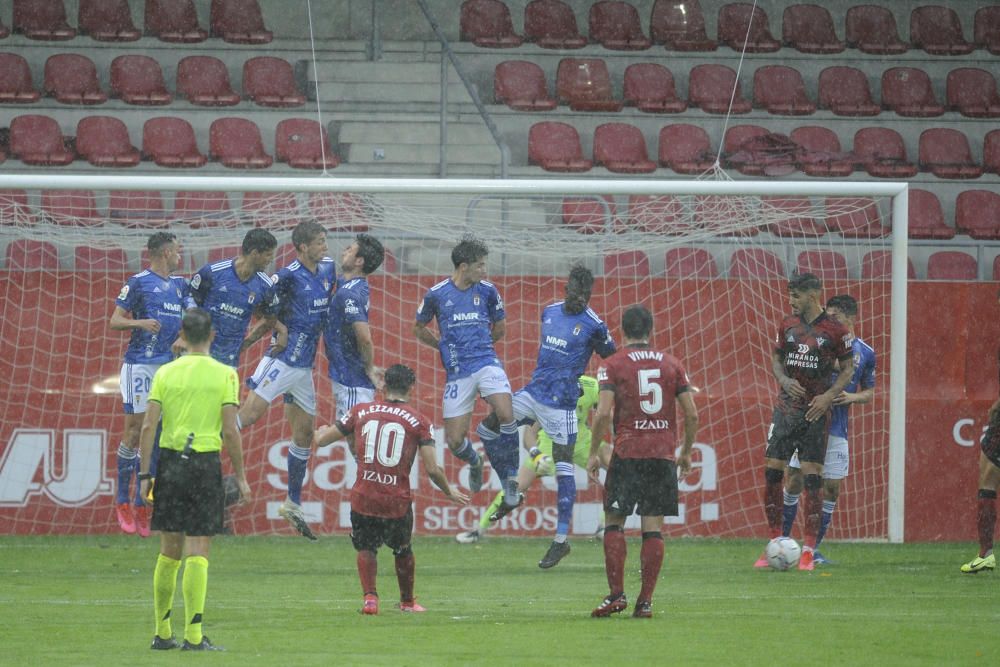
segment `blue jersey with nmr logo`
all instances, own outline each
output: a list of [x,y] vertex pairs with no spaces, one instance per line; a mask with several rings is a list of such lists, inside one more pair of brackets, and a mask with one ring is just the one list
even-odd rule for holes
[[275,277],[275,291],[278,302],[277,318],[288,328],[288,344],[281,352],[274,354],[269,351],[267,356],[280,360],[292,367],[309,368],[313,366],[316,350],[327,321],[330,298],[336,287],[336,270],[332,258],[324,257],[317,265],[315,272],[309,270],[297,260],[280,270]]
[[324,345],[328,363],[328,376],[341,385],[351,387],[375,388],[366,374],[353,327],[354,322],[368,322],[369,299],[369,283],[364,277],[360,277],[341,282],[330,303],[329,317],[324,336]]
[[272,281],[266,273],[256,272],[245,281],[241,281],[236,271],[234,258],[201,267],[190,281],[192,296],[195,302],[210,313],[216,334],[210,348],[210,355],[219,362],[235,367],[239,364],[240,350],[254,312],[263,315],[276,314],[277,302]]
[[124,359],[125,363],[140,364],[162,364],[173,360],[171,347],[179,335],[184,310],[195,305],[191,298],[187,281],[179,276],[163,277],[148,269],[130,277],[116,299],[116,305],[129,312],[133,320],[154,319],[160,323],[160,329],[156,334],[137,328],[133,329]]
[[[876,357],[873,348],[856,337],[852,345],[855,369],[851,381],[845,388],[846,392],[855,393],[862,389],[874,388],[875,382]],[[848,438],[848,405],[837,405],[832,408],[831,420],[829,430],[830,435]],[[836,373],[832,381],[836,382]]]
[[567,410],[575,410],[580,395],[579,378],[584,372],[593,352],[597,352],[601,357],[608,357],[617,350],[607,326],[590,307],[577,314],[569,314],[564,309],[564,302],[558,302],[545,308],[542,313],[541,338],[536,366],[531,379],[525,389],[533,398],[544,405]]
[[450,278],[432,287],[426,294],[417,310],[416,321],[425,325],[436,317],[440,336],[439,350],[448,381],[464,378],[488,365],[503,366],[496,355],[492,339],[492,325],[505,317],[503,302],[497,289],[492,283],[481,281],[464,290],[459,289]]

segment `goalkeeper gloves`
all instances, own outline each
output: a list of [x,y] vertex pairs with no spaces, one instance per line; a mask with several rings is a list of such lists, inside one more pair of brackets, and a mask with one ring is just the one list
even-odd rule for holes
[[532,448],[529,452],[535,472],[540,476],[548,476],[553,474],[555,470],[554,462],[552,458],[544,454],[537,448]]

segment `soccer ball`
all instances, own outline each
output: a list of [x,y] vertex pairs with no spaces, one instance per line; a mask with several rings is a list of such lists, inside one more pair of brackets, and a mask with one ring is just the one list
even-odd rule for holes
[[784,571],[797,565],[801,556],[801,547],[795,540],[789,537],[778,537],[771,540],[767,545],[765,551],[766,559],[770,568],[780,571]]

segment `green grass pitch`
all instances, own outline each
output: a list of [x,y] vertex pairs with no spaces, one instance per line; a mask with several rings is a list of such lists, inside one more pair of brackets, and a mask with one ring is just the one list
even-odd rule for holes
[[[667,540],[665,563],[654,601],[653,620],[618,617],[591,620],[588,613],[607,593],[601,544],[584,539],[572,540],[573,552],[552,571],[536,568],[548,540],[490,538],[475,546],[458,545],[448,538],[416,538],[416,596],[429,612],[405,615],[392,608],[398,594],[390,552],[380,551],[381,616],[363,617],[353,548],[346,536],[328,537],[315,544],[298,538],[226,537],[213,542],[205,632],[228,652],[197,657],[148,649],[153,632],[151,586],[158,541],[118,536],[94,537],[0,537],[0,664],[21,666],[210,663],[216,665],[452,665],[653,664],[770,665],[782,663],[829,665],[996,665],[1000,659],[1000,572],[961,575],[957,568],[976,553],[973,544],[828,544],[824,552],[838,563],[812,573],[756,571],[750,567],[762,548],[761,541],[719,540]],[[638,538],[630,535],[626,590],[632,601],[638,591]],[[174,630],[181,634],[182,600],[178,585]]]

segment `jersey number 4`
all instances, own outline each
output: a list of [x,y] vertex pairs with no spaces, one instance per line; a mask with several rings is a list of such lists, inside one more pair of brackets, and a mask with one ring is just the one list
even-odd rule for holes
[[403,452],[405,433],[403,426],[395,422],[383,423],[377,420],[366,421],[362,429],[362,434],[365,440],[364,463],[372,463],[377,459],[378,463],[386,467],[395,467],[400,462]]
[[654,415],[660,412],[663,406],[663,393],[662,386],[654,380],[660,379],[660,369],[642,369],[637,372],[639,391],[641,397],[640,404],[640,408],[647,414]]

